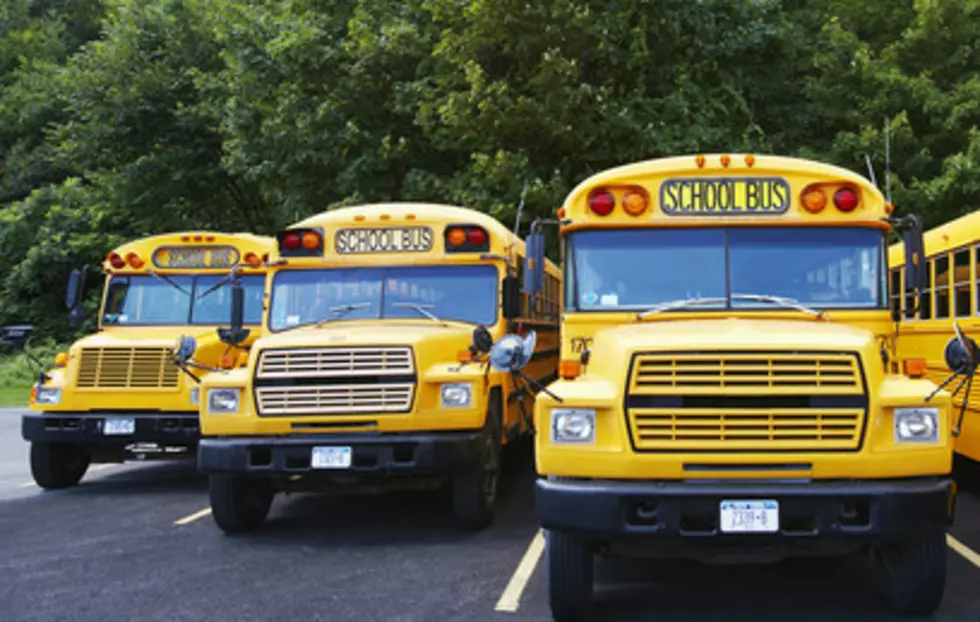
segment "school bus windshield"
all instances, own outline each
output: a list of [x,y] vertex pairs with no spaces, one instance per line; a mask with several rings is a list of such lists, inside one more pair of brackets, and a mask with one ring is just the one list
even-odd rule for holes
[[[166,276],[134,275],[130,276],[115,276],[109,281],[102,321],[107,325],[219,325],[229,322],[231,299],[230,288],[223,286],[206,293],[225,278],[221,275],[180,275]],[[244,289],[245,307],[244,318],[245,324],[261,324],[261,319],[265,277],[258,275],[239,276]]]
[[869,228],[733,227],[721,228],[605,230],[578,231],[569,235],[570,266],[567,307],[581,311],[643,310],[664,303],[689,299],[718,298],[717,302],[697,306],[702,309],[745,308],[776,309],[771,303],[738,298],[753,295],[787,298],[812,308],[883,308],[886,284],[883,274],[885,241],[882,231]]
[[488,265],[466,265],[462,266],[424,266],[368,267],[316,270],[285,270],[277,273],[273,284],[269,328],[274,331],[335,319],[432,318],[490,325],[496,322],[497,298],[499,275],[496,267]]

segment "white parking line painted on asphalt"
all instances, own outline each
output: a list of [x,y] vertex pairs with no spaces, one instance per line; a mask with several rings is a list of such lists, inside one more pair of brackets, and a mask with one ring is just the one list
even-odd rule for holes
[[183,526],[208,516],[211,514],[211,508],[209,507],[179,519],[174,522],[174,525]]
[[542,556],[545,546],[545,541],[543,533],[540,529],[535,535],[506,587],[500,597],[495,607],[496,611],[513,613],[518,610],[521,597]]
[[947,533],[947,542],[948,546],[975,566],[980,568],[980,553],[974,551],[951,535]]

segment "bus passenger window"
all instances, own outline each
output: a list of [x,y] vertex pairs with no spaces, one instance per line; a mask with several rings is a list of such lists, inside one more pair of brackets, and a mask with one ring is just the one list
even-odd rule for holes
[[937,319],[944,319],[949,317],[950,299],[950,265],[948,253],[937,256],[935,262],[934,285],[935,309],[934,317]]
[[960,249],[954,253],[954,268],[953,273],[955,317],[968,317],[971,313],[971,306],[972,302],[970,276],[970,249]]
[[921,291],[919,306],[919,318],[923,320],[931,319],[932,315],[932,286],[934,282],[934,273],[933,269],[935,261],[931,259],[927,261],[926,266],[928,277],[928,283]]

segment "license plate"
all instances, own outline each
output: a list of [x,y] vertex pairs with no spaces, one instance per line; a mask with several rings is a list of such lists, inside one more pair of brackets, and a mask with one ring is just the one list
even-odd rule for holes
[[312,469],[345,469],[350,468],[352,461],[352,449],[348,446],[328,446],[326,447],[314,447],[312,451],[311,462]]
[[131,418],[108,418],[104,420],[103,433],[108,436],[117,435],[132,435],[135,431],[135,419]]
[[725,500],[720,503],[720,530],[725,533],[773,533],[779,531],[779,513],[778,502],[773,500]]

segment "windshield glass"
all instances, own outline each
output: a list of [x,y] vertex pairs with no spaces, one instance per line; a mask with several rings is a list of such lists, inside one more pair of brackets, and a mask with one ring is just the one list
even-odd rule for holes
[[426,319],[426,315],[411,305],[416,305],[438,318],[480,324],[496,323],[497,308],[498,272],[493,265],[474,266],[416,266],[343,268],[320,270],[296,270],[280,271],[274,279],[269,325],[272,331],[335,319],[415,318]]
[[[231,290],[226,284],[199,300],[199,296],[224,278],[220,275],[195,276],[179,275],[168,275],[169,283],[149,275],[115,276],[109,281],[102,320],[104,325],[226,325],[230,320],[230,308]],[[260,324],[265,276],[251,275],[240,277],[244,292],[245,305],[244,320],[245,324]]]
[[[667,302],[696,298],[720,298],[725,301],[730,295],[751,294],[789,298],[814,308],[882,308],[885,299],[882,266],[884,247],[884,233],[871,228],[736,228],[662,229],[587,231],[572,234],[570,243],[573,268],[567,288],[567,306],[580,310],[642,310]],[[774,308],[773,304],[752,300],[735,300],[701,305],[698,309],[739,308]]]

